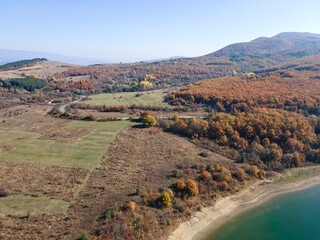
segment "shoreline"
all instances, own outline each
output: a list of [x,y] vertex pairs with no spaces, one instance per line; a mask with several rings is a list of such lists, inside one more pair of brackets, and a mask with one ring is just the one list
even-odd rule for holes
[[[249,186],[240,192],[229,196],[218,199],[214,206],[204,208],[193,215],[190,220],[182,223],[172,232],[168,238],[168,240],[201,240],[230,219],[243,212],[251,208],[253,208],[264,203],[269,200],[279,195],[297,191],[314,186],[315,185],[320,184],[320,175],[313,176],[307,176],[301,179],[295,181],[281,182],[269,180],[261,180]],[[319,170],[319,167],[303,168],[302,171],[308,171],[311,169]],[[280,176],[286,181],[286,176]],[[291,175],[289,170],[289,172],[288,179]]]

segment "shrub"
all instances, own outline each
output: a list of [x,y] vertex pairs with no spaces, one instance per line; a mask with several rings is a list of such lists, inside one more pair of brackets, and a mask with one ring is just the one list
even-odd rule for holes
[[160,127],[163,129],[167,130],[170,126],[170,120],[164,119],[159,119],[158,122]]
[[229,189],[229,186],[227,182],[223,181],[219,183],[219,190],[221,191],[225,191]]
[[128,201],[125,206],[125,208],[133,212],[136,208],[136,203],[132,201]]
[[206,168],[207,171],[209,172],[213,172],[214,169],[213,168],[209,163]]
[[212,178],[210,173],[207,171],[203,171],[201,174],[201,178],[205,181],[207,181],[211,179]]
[[208,153],[206,152],[201,152],[199,155],[202,157],[208,157]]
[[197,184],[194,180],[188,179],[185,184],[186,185],[185,189],[186,187],[186,190],[190,196],[194,196],[193,197],[198,195],[199,191]]
[[3,188],[0,188],[0,197],[7,197],[9,194],[10,193]]
[[185,181],[183,181],[179,179],[179,181],[178,179],[175,185],[176,189],[179,191],[183,190],[185,187],[187,185],[183,182]]
[[229,181],[231,178],[231,174],[229,170],[230,169],[225,168],[227,167],[222,166],[220,169],[220,173],[223,178],[223,180]]
[[170,207],[172,206],[171,199],[169,193],[165,192],[162,194],[161,200],[162,199],[163,206],[166,207]]
[[218,164],[216,164],[215,167],[215,171],[220,171],[221,170],[221,166]]
[[233,176],[239,181],[243,182],[245,180],[246,176],[246,175],[245,171],[241,168],[237,168],[233,173]]
[[89,240],[90,239],[87,233],[85,232],[84,232],[81,237],[80,239],[83,240]]
[[82,119],[82,120],[91,121],[96,121],[97,119],[94,114],[91,114],[83,118]]
[[258,178],[258,170],[257,166],[253,165],[252,165],[249,170],[250,171],[248,171],[250,176],[252,176],[256,178]]
[[71,115],[71,113],[67,111],[66,111],[60,116],[66,117],[70,117]]
[[213,180],[220,182],[224,180],[223,176],[219,173],[214,173],[212,176]]
[[180,176],[179,170],[174,170],[173,173],[174,177],[176,178]]
[[258,173],[258,177],[261,179],[264,179],[266,175],[265,171],[264,170],[260,170]]
[[142,118],[142,122],[143,126],[147,127],[151,127],[155,125],[157,123],[155,117],[151,115],[148,115]]
[[136,194],[138,197],[141,193],[141,188],[138,186],[136,189]]

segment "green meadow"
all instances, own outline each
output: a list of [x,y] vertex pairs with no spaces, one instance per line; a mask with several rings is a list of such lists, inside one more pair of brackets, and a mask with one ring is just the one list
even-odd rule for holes
[[92,129],[90,133],[82,137],[75,142],[40,139],[41,134],[27,131],[8,130],[0,130],[0,146],[14,146],[15,148],[1,157],[0,160],[12,162],[34,162],[52,165],[75,167],[91,169],[97,166],[101,160],[103,156],[107,151],[110,144],[121,130],[126,127],[133,124],[128,121],[100,122],[72,121],[66,125],[65,128]]
[[142,96],[137,96],[137,92],[128,92],[114,93],[102,94],[90,96],[91,100],[84,102],[86,103],[94,105],[101,105],[105,104],[114,106],[125,105],[139,104],[148,105],[150,104],[154,106],[165,106],[164,98],[166,95],[163,90],[152,90],[154,91],[149,91],[141,92]]

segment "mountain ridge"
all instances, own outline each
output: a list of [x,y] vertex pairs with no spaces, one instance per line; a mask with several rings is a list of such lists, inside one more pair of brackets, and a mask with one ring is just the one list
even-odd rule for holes
[[289,52],[295,52],[299,50],[315,52],[315,54],[320,53],[320,34],[311,33],[289,32],[284,32],[276,35],[272,37],[260,37],[253,40],[249,42],[235,43],[227,46],[217,51],[207,54],[201,57],[219,57],[237,55],[243,56],[250,55],[278,54],[280,53],[289,54]]

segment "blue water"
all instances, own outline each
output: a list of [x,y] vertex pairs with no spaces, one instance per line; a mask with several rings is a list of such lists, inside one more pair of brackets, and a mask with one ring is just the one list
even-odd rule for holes
[[320,240],[320,184],[300,191],[279,196],[258,207],[249,210],[233,218],[224,224],[204,239],[207,240],[311,240],[309,239]]

